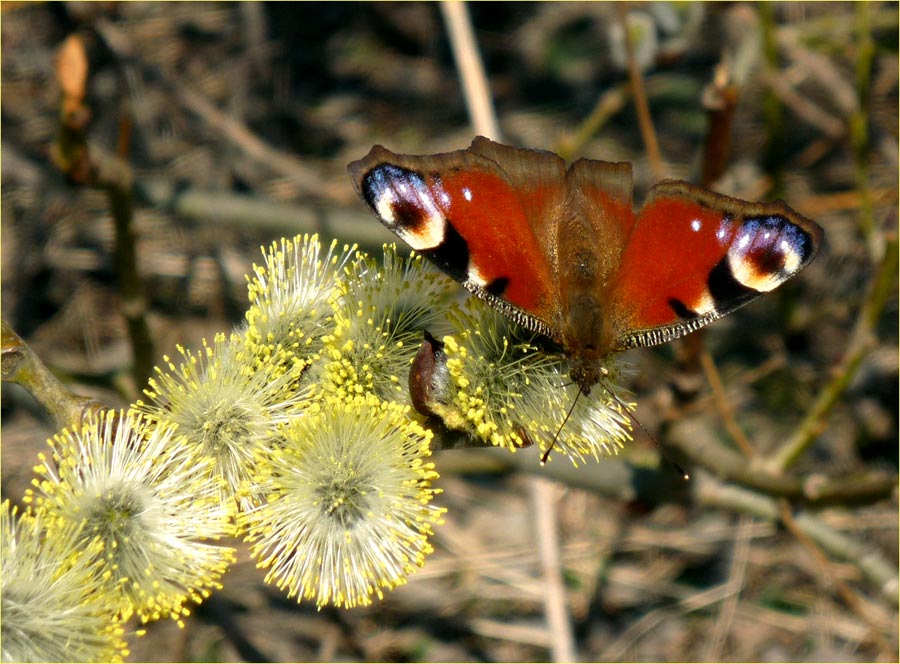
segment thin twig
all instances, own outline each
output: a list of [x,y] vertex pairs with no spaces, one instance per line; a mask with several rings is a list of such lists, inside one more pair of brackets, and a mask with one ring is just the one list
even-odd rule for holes
[[486,637],[539,647],[548,647],[550,635],[532,626],[512,624],[506,620],[501,621],[482,618],[475,618],[469,621],[469,625],[474,633]]
[[[898,576],[896,562],[889,562],[882,557],[876,548],[856,535],[845,535],[840,531],[824,523],[813,514],[803,511],[794,517],[794,521],[798,528],[833,557],[846,561],[858,567],[864,577],[874,584],[878,589],[880,596],[896,607],[900,604]],[[854,514],[854,528],[859,526],[859,514]]]
[[703,661],[723,661],[723,651],[726,639],[732,628],[737,611],[742,590],[744,586],[746,571],[750,554],[753,520],[745,515],[741,515],[738,520],[735,536],[732,541],[733,546],[731,563],[729,575],[726,585],[732,591],[725,596],[704,653]]
[[[784,108],[780,98],[771,87],[766,87],[762,103],[766,132],[763,165],[764,171],[772,176],[773,180],[769,194],[776,196],[781,195],[785,140],[785,127]],[[778,52],[776,40],[775,4],[763,2],[758,5],[761,32],[763,43],[763,69],[764,77],[778,70]]]
[[324,183],[318,174],[297,158],[278,149],[263,140],[242,122],[220,110],[202,95],[187,86],[168,86],[181,104],[207,122],[211,128],[237,147],[246,155],[276,172],[291,179],[307,188],[322,186]]
[[[835,20],[834,14],[823,14],[819,16],[807,15],[804,19],[786,28],[797,33],[797,38],[800,42],[817,44],[826,43],[843,44],[845,40],[849,39],[857,28],[853,21],[847,20]],[[871,28],[881,31],[895,31],[900,17],[897,6],[888,4],[878,6],[877,11],[871,20]]]
[[[729,385],[749,386],[783,368],[786,364],[786,357],[780,353],[772,356],[760,364],[744,370],[730,378]],[[714,402],[715,396],[711,394],[707,396],[702,396],[687,404],[680,407],[674,417],[682,417],[706,411],[711,402]]]
[[870,627],[870,637],[883,653],[888,653],[891,649],[883,634],[891,628],[888,622],[880,617],[874,616],[858,596],[832,569],[832,564],[808,535],[798,525],[794,518],[789,505],[786,501],[780,501],[779,507],[780,519],[785,526],[812,556],[820,571],[819,577],[822,584],[828,586],[833,586],[852,611]]
[[574,131],[560,138],[554,150],[566,161],[570,161],[580,154],[584,146],[603,126],[610,118],[622,110],[626,105],[630,91],[628,83],[622,83],[606,90],[601,94],[590,113],[578,126]]
[[[514,454],[459,432],[436,428],[432,446],[433,451],[445,450],[437,462],[443,473],[453,468],[458,472],[471,471],[473,465],[481,472],[497,472],[510,467],[548,477],[575,488],[581,488],[626,501],[637,500],[653,505],[684,500],[688,484],[669,468],[647,468],[613,458],[604,459],[588,472],[567,463],[550,463],[543,467],[538,464],[536,447],[519,450]],[[772,496],[787,498],[798,503],[813,506],[868,504],[888,498],[896,491],[897,474],[879,470],[870,471],[834,478],[818,476],[810,480],[799,479],[768,471],[761,460],[750,464],[745,456],[722,445],[710,434],[696,427],[676,422],[665,440],[668,446],[684,455],[690,463],[708,470],[723,480],[729,480]],[[450,451],[474,448],[463,457],[458,457]]]
[[712,357],[708,350],[700,353],[700,361],[705,375],[712,389],[716,407],[729,433],[744,455],[749,459],[755,457],[755,451],[751,443],[737,423],[730,405],[726,397],[724,387],[720,375]]
[[[829,193],[814,194],[792,201],[792,206],[800,213],[811,218],[815,218],[834,212],[849,210],[855,211],[859,209],[862,204],[863,196],[859,190],[854,190]],[[870,191],[875,207],[896,207],[898,192],[897,187],[872,189]]]
[[[852,565],[859,570],[862,576],[877,589],[881,597],[894,606],[898,605],[898,576],[896,563],[889,563],[875,548],[861,544],[857,536],[849,537],[825,524],[813,514],[804,512],[793,518],[798,528],[830,555]],[[779,504],[777,500],[754,491],[718,481],[705,473],[697,473],[693,481],[696,503],[700,506],[716,508],[755,517],[771,523],[780,520]]]
[[[90,111],[84,103],[84,89],[88,73],[84,48],[79,38],[70,37],[60,49],[57,65],[57,75],[62,92],[59,134],[51,149],[51,156],[57,167],[74,183],[102,190],[107,194],[115,230],[113,260],[121,301],[120,310],[126,322],[132,353],[132,376],[135,382],[134,388],[139,391],[151,375],[155,352],[147,318],[148,304],[143,292],[143,282],[139,272],[133,216],[133,172],[128,162],[121,156],[109,155],[88,144],[87,135]],[[126,150],[130,133],[128,119],[123,119],[120,126],[119,147]],[[73,67],[80,72],[73,76]]]
[[[574,638],[568,614],[560,567],[559,548],[553,487],[542,477],[531,478],[533,512],[535,517],[544,592],[544,606],[547,619],[551,653],[555,662],[570,662],[575,660]],[[500,141],[501,133],[489,88],[487,78],[474,37],[470,17],[464,2],[442,2],[441,7],[458,70],[472,125],[478,134]]]
[[[848,116],[858,108],[859,101],[852,82],[848,80],[843,69],[835,66],[833,59],[824,53],[812,48],[809,41],[802,38],[801,31],[794,25],[786,25],[777,30],[776,37],[779,48],[795,67],[822,89],[832,106],[837,108],[842,116]],[[847,39],[849,35],[841,38]]]
[[783,73],[771,71],[764,76],[764,80],[781,102],[806,123],[818,129],[830,139],[835,140],[844,136],[846,132],[846,125],[842,120],[825,111],[822,107],[794,88]]
[[729,480],[772,496],[782,497],[797,503],[819,506],[877,501],[889,497],[896,490],[897,474],[881,471],[874,471],[838,478],[816,477],[814,481],[785,476],[780,469],[770,470],[767,461],[760,458],[748,462],[747,458],[721,444],[713,434],[688,422],[678,422],[673,424],[666,439],[667,445],[685,455],[690,463],[710,471],[723,480]]
[[551,482],[541,477],[533,477],[530,483],[530,490],[535,521],[536,536],[543,580],[545,613],[551,638],[552,662],[575,662],[575,641],[570,618],[566,603],[566,595],[562,578],[555,510],[557,504],[555,487]]
[[734,592],[728,584],[722,584],[705,591],[696,593],[681,600],[674,607],[668,606],[650,611],[634,623],[602,651],[597,661],[620,661],[624,659],[631,659],[629,649],[641,636],[654,628],[669,617],[676,608],[689,613],[701,610],[721,601]]
[[887,242],[881,262],[873,279],[869,291],[862,305],[847,348],[833,378],[822,390],[794,433],[772,457],[768,467],[771,472],[783,472],[802,456],[825,426],[828,415],[856,374],[864,357],[874,346],[876,327],[885,305],[895,285],[898,268],[898,242],[896,236]]
[[869,165],[869,136],[868,121],[871,73],[875,50],[875,46],[871,31],[871,16],[869,3],[863,2],[855,5],[856,29],[856,88],[859,105],[850,118],[850,132],[855,155],[856,177],[856,184],[863,198],[860,208],[858,222],[861,233],[866,240],[873,256],[877,255],[878,236],[876,232],[872,199],[870,190]]
[[477,134],[500,141],[501,132],[489,88],[488,80],[479,51],[474,38],[474,34],[468,9],[464,2],[454,0],[440,3],[440,7],[446,26],[450,42],[460,79],[471,123]]
[[156,70],[142,62],[133,50],[130,40],[114,23],[101,17],[94,24],[97,31],[107,45],[119,58],[139,65],[140,73],[153,79],[185,108],[204,120],[211,128],[253,160],[290,179],[310,191],[322,191],[326,184],[320,175],[297,158],[278,149],[263,140],[243,123],[219,109],[202,95],[189,87],[177,85],[163,76]]
[[661,180],[665,175],[662,159],[655,130],[650,113],[642,75],[635,56],[634,47],[627,21],[627,3],[619,3],[617,6],[619,18],[623,31],[628,63],[628,73],[642,137],[655,180]]
[[346,210],[335,207],[320,207],[314,204],[288,204],[267,199],[260,196],[194,188],[178,188],[173,181],[146,179],[136,184],[136,192],[140,199],[150,205],[167,211],[182,220],[199,224],[231,225],[243,229],[250,228],[274,234],[318,233],[329,238],[353,237],[361,248],[378,252],[383,244],[394,240],[395,236],[380,224],[363,223],[368,217],[361,208],[357,211]]
[[481,473],[507,473],[511,469],[541,476],[561,483],[568,487],[590,491],[599,495],[625,502],[635,501],[651,506],[672,502],[678,503],[687,499],[687,483],[668,467],[654,468],[633,463],[621,457],[604,458],[600,462],[578,467],[561,459],[541,466],[539,462],[539,452],[536,447],[520,450],[513,454],[504,449],[489,446],[483,449],[471,449],[461,452],[450,450],[436,454],[435,462],[441,474]]

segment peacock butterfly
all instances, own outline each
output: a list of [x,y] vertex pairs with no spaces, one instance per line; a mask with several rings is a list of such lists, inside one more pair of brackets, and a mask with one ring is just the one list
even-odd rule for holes
[[632,211],[633,188],[631,164],[581,159],[566,167],[564,160],[552,152],[511,147],[477,136],[467,149],[442,154],[419,156],[396,154],[380,146],[347,167],[358,194],[385,226],[476,295],[516,322],[560,345],[571,363],[571,377],[585,395],[603,374],[603,360],[608,354],[635,347],[659,344],[689,333],[733,311],[794,276],[814,258],[822,241],[823,229],[780,202],[752,203],[721,195],[682,181],[663,180],[652,188],[639,214]]

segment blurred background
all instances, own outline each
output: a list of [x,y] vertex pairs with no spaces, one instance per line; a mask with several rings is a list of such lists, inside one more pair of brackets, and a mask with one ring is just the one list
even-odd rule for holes
[[[694,475],[683,484],[643,432],[622,456],[574,470],[558,468],[542,483],[535,456],[449,450],[435,455],[447,515],[424,570],[369,609],[317,611],[266,586],[244,550],[218,593],[183,628],[157,623],[132,644],[132,661],[541,661],[569,655],[589,661],[897,661],[897,564],[898,362],[896,268],[898,157],[898,8],[896,3],[503,3],[468,4],[469,17],[505,142],[582,157],[634,163],[636,204],[662,175],[701,183],[747,200],[781,198],[826,229],[826,248],[810,267],[786,286],[684,341],[626,354],[640,424]],[[147,302],[152,362],[241,322],[246,303],[246,277],[263,244],[312,230],[375,251],[392,238],[355,197],[345,167],[379,142],[395,152],[424,154],[464,148],[474,136],[444,12],[435,3],[2,3],[2,315],[72,390],[120,407],[141,392],[113,260],[114,226],[107,194],[79,165],[112,166],[114,182],[129,177],[137,264]],[[2,497],[20,501],[52,425],[26,393],[3,384]],[[74,34],[86,53],[85,85],[72,94],[60,49]],[[660,156],[646,146],[628,70],[642,80]],[[811,441],[783,472],[788,489],[761,468],[797,437]],[[547,512],[558,539],[554,560],[539,550]],[[701,444],[730,458],[753,456],[741,469],[696,451]],[[86,143],[87,162],[70,159],[73,132]]]

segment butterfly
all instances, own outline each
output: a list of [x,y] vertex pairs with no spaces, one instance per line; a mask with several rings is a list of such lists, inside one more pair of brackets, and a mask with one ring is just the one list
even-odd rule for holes
[[670,341],[707,325],[781,285],[811,262],[822,244],[823,229],[782,202],[750,203],[712,192],[683,181],[664,180],[653,186],[639,214],[633,210],[633,177],[630,163],[580,159],[567,167],[563,159],[552,152],[503,145],[480,136],[466,149],[435,155],[400,155],[379,146],[347,166],[355,189],[374,215],[401,239],[474,294],[517,323],[557,343],[569,361],[571,378],[586,396],[604,373],[604,359],[613,352]]

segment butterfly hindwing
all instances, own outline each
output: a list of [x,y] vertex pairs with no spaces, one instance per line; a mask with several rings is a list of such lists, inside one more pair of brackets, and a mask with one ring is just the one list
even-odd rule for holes
[[[624,162],[608,162],[586,159],[581,159],[571,164],[567,174],[568,197],[567,208],[569,212],[561,222],[557,240],[559,248],[561,277],[572,285],[589,277],[593,290],[601,291],[618,270],[622,251],[634,224],[633,203],[633,180],[631,164]],[[591,254],[590,274],[578,275],[585,271],[585,253]]]
[[682,336],[731,312],[776,287],[797,273],[813,259],[821,242],[822,231],[819,226],[788,208],[784,203],[749,203],[711,192],[683,182],[664,181],[653,187],[622,252],[622,259],[608,296],[611,323],[615,327],[618,348],[657,344]]

